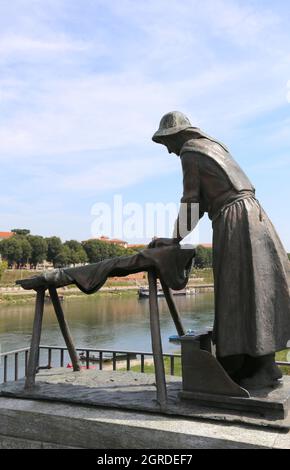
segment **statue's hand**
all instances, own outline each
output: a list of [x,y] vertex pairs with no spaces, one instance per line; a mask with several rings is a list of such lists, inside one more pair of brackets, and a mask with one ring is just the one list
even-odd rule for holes
[[46,287],[46,282],[42,274],[37,276],[35,276],[25,279],[16,281],[16,284],[21,286],[23,289],[28,290],[35,290]]
[[178,241],[176,239],[172,238],[156,238],[149,243],[148,248],[157,248],[176,245],[179,245]]

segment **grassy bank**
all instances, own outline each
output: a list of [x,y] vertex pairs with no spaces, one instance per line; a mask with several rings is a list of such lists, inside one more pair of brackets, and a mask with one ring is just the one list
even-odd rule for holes
[[[182,375],[181,362],[181,358],[177,357],[174,361],[174,372],[175,376],[180,376]],[[170,358],[166,357],[164,359],[165,373],[166,375],[170,375],[171,371],[170,366]],[[154,364],[146,364],[145,362],[144,371],[144,372],[149,374],[154,374]],[[132,366],[130,370],[134,372],[140,372],[140,365],[135,365],[137,366]],[[120,369],[123,371],[126,371],[125,367],[124,369]]]
[[[124,298],[125,297],[136,296],[136,290],[125,290],[113,292],[103,291],[102,290],[96,293],[89,295],[84,294],[80,291],[76,292],[72,290],[68,289],[60,293],[60,295],[63,295],[65,300],[75,298],[85,297],[92,300],[96,298],[96,296],[107,296],[120,297]],[[35,301],[36,294],[32,291],[29,291],[28,293],[0,294],[0,305],[11,304],[18,305],[22,305],[30,303],[33,304]]]
[[29,303],[34,303],[35,299],[35,295],[34,293],[31,293],[27,294],[21,294],[17,295],[5,294],[0,294],[0,305],[4,304],[10,304],[21,305]]
[[41,274],[41,271],[35,270],[26,270],[22,269],[20,270],[14,269],[10,270],[11,269],[4,271],[0,283],[0,287],[14,287],[15,285],[16,280],[29,278],[30,277]]
[[199,284],[213,284],[213,270],[210,268],[198,269],[194,268],[191,272],[189,283],[198,285]]
[[[290,348],[285,350],[276,353],[276,361],[289,362],[290,362]],[[290,367],[286,366],[279,366],[283,373],[283,375],[290,375]]]

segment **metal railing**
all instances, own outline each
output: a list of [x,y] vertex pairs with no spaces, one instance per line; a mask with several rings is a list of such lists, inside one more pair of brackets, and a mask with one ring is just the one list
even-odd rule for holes
[[0,376],[0,383],[4,383],[8,381],[8,380],[12,380],[16,381],[20,378],[19,369],[19,363],[22,358],[22,364],[23,376],[25,376],[27,371],[28,357],[30,348],[29,347],[23,348],[3,353],[0,353],[0,369],[2,373],[2,376]]
[[[98,366],[92,366],[102,370],[105,368],[112,371],[123,370],[131,371],[132,361],[134,367],[138,366],[138,371],[145,374],[146,362],[147,357],[153,359],[153,352],[104,349],[88,348],[76,348],[77,352],[81,353],[82,358],[81,363],[86,364],[83,366],[87,369],[92,368],[91,363],[96,363]],[[8,381],[15,381],[26,376],[29,351],[29,347],[21,349],[0,353],[0,383],[4,383]],[[53,346],[41,345],[39,349],[39,369],[49,369],[55,367],[66,367],[65,362],[71,363],[68,355],[67,348],[62,346]],[[164,353],[163,358],[169,358],[169,375],[174,376],[176,372],[176,363],[181,361],[181,354]],[[276,361],[277,365],[290,367],[290,362],[280,361]],[[117,367],[118,362],[122,362],[122,367]],[[97,354],[97,356],[91,356],[91,354]]]
[[[153,363],[153,352],[105,349],[87,348],[76,348],[77,352],[81,353],[82,359],[80,359],[81,364],[85,364],[83,367],[87,369],[91,368],[93,363],[98,365],[93,367],[102,370],[105,368],[112,371],[123,370],[130,371],[132,366],[132,360],[134,367],[138,366],[138,371],[145,374],[146,363],[146,359],[151,358]],[[4,383],[8,381],[15,381],[26,376],[29,351],[30,347],[7,352],[0,354],[0,383]],[[66,367],[70,364],[70,360],[66,346],[52,346],[40,345],[39,352],[39,365],[38,370],[43,369],[50,369],[54,367]],[[163,358],[169,358],[169,375],[175,376],[177,360],[180,364],[181,354],[164,353]],[[122,364],[121,368],[117,366],[118,362]],[[97,354],[97,356],[91,356],[91,354]],[[64,365],[68,362],[67,366]]]

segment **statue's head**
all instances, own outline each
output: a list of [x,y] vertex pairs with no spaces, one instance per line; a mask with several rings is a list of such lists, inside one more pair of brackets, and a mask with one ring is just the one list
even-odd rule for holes
[[160,122],[159,129],[155,133],[152,138],[153,142],[164,144],[167,148],[169,153],[174,153],[178,155],[180,151],[183,144],[182,133],[187,129],[192,128],[191,122],[189,120],[184,114],[178,111],[173,111],[168,113],[163,116]]

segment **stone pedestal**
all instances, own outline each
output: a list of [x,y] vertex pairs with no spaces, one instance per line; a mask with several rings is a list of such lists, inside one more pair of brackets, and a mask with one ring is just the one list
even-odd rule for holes
[[290,448],[290,436],[289,431],[233,423],[229,425],[220,421],[204,421],[173,416],[166,416],[155,413],[150,413],[94,407],[89,407],[76,404],[68,404],[35,400],[0,397],[0,449],[63,449],[70,448],[103,449],[109,454],[109,449],[251,449]]
[[[290,377],[284,377],[284,385],[280,392],[276,390],[271,394],[263,395],[243,399],[247,401],[247,407],[242,409],[226,409],[225,404],[228,397],[220,397],[224,409],[219,409],[216,403],[203,396],[193,401],[191,396],[189,400],[179,399],[182,392],[182,381],[180,377],[167,377],[167,384],[168,400],[166,406],[161,408],[156,399],[155,375],[130,372],[83,370],[75,373],[70,369],[59,368],[39,372],[36,377],[36,385],[30,389],[24,389],[24,380],[7,383],[0,388],[0,395],[4,397],[25,399],[41,401],[49,401],[95,407],[103,407],[133,411],[155,413],[171,416],[176,416],[196,419],[218,421],[230,423],[237,423],[258,426],[270,427],[288,431],[290,427],[290,415],[283,419],[283,406],[286,401],[281,392],[290,395]],[[273,413],[273,402],[279,411]]]

